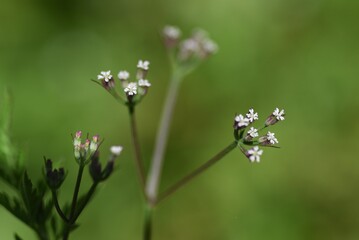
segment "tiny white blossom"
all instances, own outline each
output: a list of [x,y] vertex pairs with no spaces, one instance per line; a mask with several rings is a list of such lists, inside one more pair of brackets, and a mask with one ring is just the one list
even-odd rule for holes
[[249,109],[249,111],[246,115],[246,116],[249,120],[251,122],[255,122],[253,121],[258,120],[258,113],[254,112],[254,109],[250,108],[252,109]]
[[118,74],[118,78],[121,80],[127,80],[130,76],[129,72],[125,71],[120,71]]
[[216,53],[218,50],[218,46],[215,42],[210,39],[206,39],[202,44],[203,49],[206,53],[211,54]]
[[284,109],[283,109],[280,111],[277,107],[272,114],[274,115],[272,116],[275,116],[277,120],[281,121],[285,119],[284,116],[285,112],[284,114]]
[[181,33],[180,29],[174,26],[169,26],[169,25],[164,27],[163,32],[164,36],[171,39],[178,39],[180,37]]
[[139,60],[138,65],[137,63],[137,68],[143,69],[144,70],[148,70],[149,68],[150,61],[149,63],[149,61],[145,61]]
[[259,147],[257,146],[255,146],[251,149],[250,149],[247,151],[249,160],[252,162],[260,162],[260,157],[263,153],[263,150],[259,149]]
[[119,156],[123,149],[123,147],[121,146],[111,146],[110,150],[113,155]]
[[138,86],[143,87],[150,87],[151,85],[151,84],[148,80],[144,79],[140,79],[138,82]]
[[244,127],[248,126],[249,122],[249,120],[247,118],[243,117],[244,116],[240,114],[236,116],[235,119],[236,122],[238,127]]
[[276,138],[274,133],[268,132],[267,135],[267,140],[272,144],[274,144],[279,143],[277,139],[278,138]]
[[109,82],[112,77],[110,69],[109,71],[101,71],[101,73],[97,76],[98,80],[100,80],[104,79],[105,82]]
[[128,83],[124,90],[128,95],[133,95],[137,94],[137,83],[133,82],[129,83]]
[[258,130],[253,127],[252,126],[248,132],[248,135],[252,137],[253,138],[258,137]]
[[199,50],[199,46],[198,41],[197,41],[193,39],[187,39],[183,41],[181,45],[182,47],[182,51],[187,52],[197,52]]

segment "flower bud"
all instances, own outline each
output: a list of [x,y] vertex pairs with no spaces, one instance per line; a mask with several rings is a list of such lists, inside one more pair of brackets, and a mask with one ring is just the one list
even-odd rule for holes
[[94,135],[90,144],[90,153],[93,154],[98,148],[99,137],[100,136],[96,135],[95,136]]
[[170,25],[166,26],[165,26],[162,32],[162,33],[164,40],[165,45],[167,48],[171,48],[175,47],[178,42],[179,39],[181,35],[181,33],[180,29],[174,26],[168,26]]
[[94,182],[98,182],[102,180],[102,174],[101,163],[99,161],[99,151],[97,151],[92,155],[91,160],[91,162],[89,166],[89,168],[90,174]]
[[99,160],[99,151],[97,151],[93,154],[91,158],[91,162],[89,168],[90,174],[94,182],[100,182],[105,180],[112,174],[114,167],[114,162],[116,158],[117,157],[118,157],[122,150],[122,146],[115,146],[111,147],[111,152],[112,154],[104,169],[102,169],[101,164]]

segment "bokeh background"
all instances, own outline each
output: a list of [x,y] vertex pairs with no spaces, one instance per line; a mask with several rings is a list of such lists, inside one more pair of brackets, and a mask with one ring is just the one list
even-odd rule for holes
[[[203,162],[232,141],[232,121],[235,112],[246,112],[249,107],[254,107],[263,119],[276,107],[286,108],[287,120],[273,127],[282,149],[266,149],[261,164],[250,164],[239,150],[233,151],[223,160],[159,206],[154,216],[154,240],[200,239],[215,240],[307,239],[311,240],[328,239],[359,240],[359,193],[357,185],[359,180],[358,144],[359,124],[359,44],[359,2],[355,0],[271,0],[196,0],[115,1],[111,0],[1,0],[0,15],[0,85],[1,95],[6,85],[11,90],[14,102],[13,117],[13,140],[25,153],[31,177],[38,180],[41,176],[42,156],[46,155],[67,168],[68,176],[61,194],[61,203],[71,198],[77,164],[73,161],[70,134],[79,129],[105,137],[102,154],[113,144],[122,144],[125,149],[118,162],[117,170],[110,180],[101,186],[101,190],[79,220],[82,226],[72,234],[72,239],[141,239],[143,211],[144,206],[135,173],[130,142],[129,121],[125,107],[118,104],[102,89],[90,81],[101,71],[111,69],[115,75],[120,69],[127,69],[134,73],[138,58],[151,60],[149,79],[153,85],[148,96],[138,108],[138,123],[143,153],[148,167],[170,72],[166,54],[159,36],[160,29],[166,24],[179,25],[186,37],[195,26],[205,28],[219,45],[219,52],[199,67],[182,85],[171,131],[161,186],[162,190]],[[33,232],[0,207],[0,239],[12,239],[15,231],[28,240],[35,239]],[[90,178],[86,175],[83,191],[90,183]]]

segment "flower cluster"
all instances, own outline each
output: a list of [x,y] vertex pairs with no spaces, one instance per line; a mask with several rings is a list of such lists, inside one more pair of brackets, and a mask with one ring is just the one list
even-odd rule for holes
[[97,77],[97,82],[103,86],[107,90],[117,99],[125,103],[128,103],[133,105],[139,102],[146,95],[151,84],[146,78],[149,68],[150,62],[146,60],[139,60],[137,66],[136,81],[129,81],[130,77],[130,73],[125,70],[120,70],[117,76],[121,84],[120,83],[122,90],[119,92],[117,91],[115,81],[112,75],[110,70],[108,71],[102,71]]
[[76,131],[74,138],[73,136],[74,156],[75,158],[78,163],[84,163],[90,160],[91,156],[92,155],[96,152],[99,146],[99,137],[98,135],[94,135],[91,140],[87,137],[83,143],[82,140],[82,131]]
[[180,41],[181,33],[179,28],[172,26],[165,26],[162,32],[163,37],[164,41],[166,47],[171,50],[177,54],[177,60],[181,63],[188,63],[188,61],[205,59],[212,55],[218,51],[218,46],[213,40],[209,38],[208,33],[201,29],[195,29],[190,37]]
[[[73,138],[74,152],[75,160],[81,165],[87,164],[91,161],[90,168],[90,173],[94,181],[100,182],[108,178],[112,172],[114,164],[114,160],[119,156],[122,151],[122,146],[112,146],[110,149],[111,154],[106,166],[102,171],[101,165],[99,159],[99,153],[98,149],[100,144],[98,135],[93,136],[91,141],[87,137],[84,143],[82,143],[82,132],[78,130]],[[51,170],[51,164],[46,164],[50,166],[46,168]],[[52,173],[48,170],[52,175],[59,174],[56,172]],[[58,176],[54,176],[54,178]]]
[[[246,129],[248,127],[258,119],[258,114],[251,108],[245,115],[239,114],[235,116],[233,125],[235,138],[241,150],[248,159],[252,162],[260,162],[260,158],[264,151],[257,146],[269,146],[273,147],[273,145],[280,143],[275,136],[275,134],[269,131],[268,131],[266,135],[260,136],[259,133],[262,130],[280,121],[283,121],[285,115],[284,110],[279,110],[277,107],[270,116],[266,120],[263,127],[261,129],[257,129],[251,126],[247,132]],[[248,150],[243,145],[254,146]]]

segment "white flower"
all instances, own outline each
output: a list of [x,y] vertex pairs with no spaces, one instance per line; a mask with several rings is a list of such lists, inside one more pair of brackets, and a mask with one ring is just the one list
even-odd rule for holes
[[130,76],[129,72],[125,71],[120,71],[118,74],[118,78],[121,80],[127,80]]
[[203,50],[208,54],[212,54],[217,52],[218,50],[218,46],[215,42],[210,39],[206,39],[202,44]]
[[169,25],[164,27],[163,32],[164,36],[170,39],[178,39],[180,37],[181,33],[180,29],[174,26],[169,26]]
[[100,75],[97,76],[98,80],[102,80],[102,78],[105,82],[109,82],[112,77],[110,69],[109,71],[101,71]]
[[111,146],[110,150],[113,155],[119,156],[123,149],[123,147],[121,146]]
[[124,90],[128,95],[133,95],[137,94],[137,83],[133,82],[129,82],[131,83],[128,83]]
[[144,79],[140,79],[138,82],[138,86],[143,87],[150,87],[151,85],[151,84],[148,80]]
[[199,50],[199,46],[198,41],[197,41],[193,39],[187,39],[183,41],[181,45],[182,46],[181,50],[184,52],[188,52],[192,53],[193,52],[197,52]]
[[267,135],[267,141],[268,141],[272,144],[274,144],[279,143],[277,139],[276,138],[274,133],[268,132]]
[[252,126],[248,132],[248,135],[252,137],[253,138],[258,137],[258,130],[253,127]]
[[244,116],[240,114],[235,117],[235,121],[237,124],[237,125],[239,128],[248,126],[249,122],[249,120],[248,119],[243,117]]
[[278,108],[276,108],[272,114],[274,115],[272,116],[275,116],[277,120],[281,121],[285,119],[284,117],[285,113],[284,114],[284,110],[283,108],[280,112]]
[[263,150],[259,149],[259,147],[258,146],[254,146],[253,148],[248,150],[247,152],[249,160],[252,162],[260,162],[260,157],[263,153]]
[[138,65],[137,63],[137,68],[143,69],[144,70],[148,70],[149,68],[150,61],[149,63],[149,61],[145,61],[139,60]]
[[253,121],[258,120],[258,113],[256,113],[255,114],[254,109],[250,108],[252,109],[249,109],[249,111],[246,115],[246,116],[249,120],[251,122],[255,122]]

